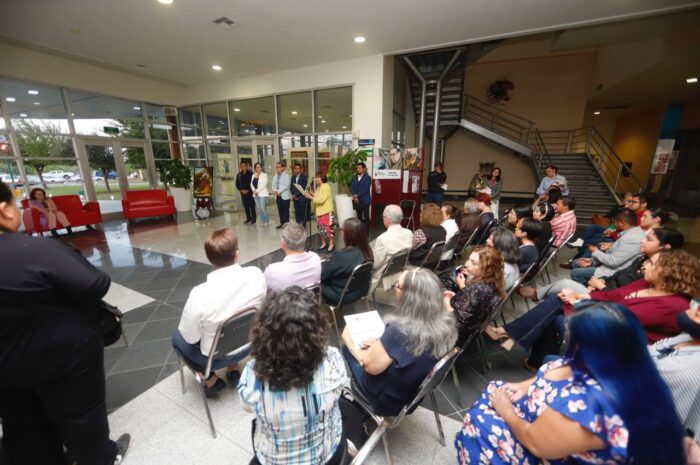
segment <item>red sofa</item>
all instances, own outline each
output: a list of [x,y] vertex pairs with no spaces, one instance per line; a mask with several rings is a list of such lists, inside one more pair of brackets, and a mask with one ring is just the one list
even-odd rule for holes
[[124,217],[129,221],[136,218],[160,216],[174,216],[176,213],[173,197],[168,195],[167,190],[132,190],[125,193],[126,198],[122,200],[123,210]]
[[[70,222],[72,227],[101,224],[102,218],[100,207],[98,202],[87,202],[84,205],[78,195],[58,195],[50,197],[59,210],[64,213]],[[21,201],[23,209],[23,221],[25,228],[26,234],[41,233],[49,231],[48,227],[42,227],[40,220],[40,214],[37,210],[29,208],[29,202],[27,198]],[[60,229],[66,226],[58,223],[58,228]]]

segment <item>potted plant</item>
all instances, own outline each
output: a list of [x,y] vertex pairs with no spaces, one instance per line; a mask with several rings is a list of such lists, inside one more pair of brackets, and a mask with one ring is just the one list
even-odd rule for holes
[[354,175],[356,174],[357,164],[361,162],[365,162],[368,156],[366,151],[362,150],[351,149],[341,156],[331,160],[329,165],[327,174],[328,180],[337,184],[345,187],[345,193],[335,195],[335,202],[338,218],[338,223],[342,225],[345,220],[349,218],[356,217],[356,213],[353,207],[352,200],[350,193],[350,186]]
[[168,190],[169,189],[174,198],[175,207],[178,212],[182,212],[191,211],[192,207],[191,195],[189,191],[192,181],[192,177],[190,168],[182,164],[180,160],[164,160],[158,162],[157,165],[160,172],[160,180]]

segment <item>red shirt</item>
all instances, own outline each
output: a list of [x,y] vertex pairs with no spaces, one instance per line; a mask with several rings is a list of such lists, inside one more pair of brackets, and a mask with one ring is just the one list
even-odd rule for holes
[[[612,291],[594,291],[590,293],[591,300],[616,302],[625,306],[637,316],[646,334],[649,344],[671,336],[677,335],[681,330],[676,321],[677,316],[689,307],[689,299],[679,295],[636,297],[627,297],[637,292],[649,288],[649,283],[641,279]],[[572,312],[573,306],[564,303],[564,314],[568,315]]]
[[556,215],[550,222],[552,233],[557,235],[556,239],[553,243],[553,247],[560,247],[569,236],[575,232],[577,226],[575,212],[571,210],[563,214]]

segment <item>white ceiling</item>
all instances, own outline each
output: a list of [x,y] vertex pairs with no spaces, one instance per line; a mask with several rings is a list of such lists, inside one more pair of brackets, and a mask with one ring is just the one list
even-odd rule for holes
[[[194,85],[382,53],[391,53],[571,27],[699,6],[698,2],[686,0],[480,0],[299,0],[292,1],[256,0],[176,0],[170,5],[163,5],[154,0],[0,0],[0,34],[12,39],[125,69],[188,85]],[[237,22],[237,27],[227,30],[213,24],[213,19],[225,16]],[[368,39],[364,45],[354,44],[353,37],[363,35]],[[210,69],[215,62],[224,69],[218,73]]]

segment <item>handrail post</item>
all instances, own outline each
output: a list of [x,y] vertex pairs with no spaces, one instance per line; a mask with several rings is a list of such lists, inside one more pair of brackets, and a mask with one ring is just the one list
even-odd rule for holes
[[621,163],[618,167],[616,178],[613,190],[615,194],[618,192],[618,186],[622,170],[622,166]]
[[568,134],[566,148],[565,152],[566,154],[570,154],[571,152],[571,148],[573,136],[573,131],[568,131]]
[[592,128],[588,130],[588,132],[586,144],[586,153],[593,155],[592,148]]

